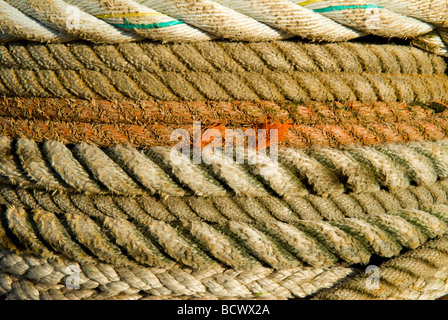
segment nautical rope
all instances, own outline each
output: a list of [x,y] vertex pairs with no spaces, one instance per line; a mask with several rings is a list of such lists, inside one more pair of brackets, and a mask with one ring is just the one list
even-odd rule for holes
[[441,296],[448,291],[448,285],[447,281],[448,271],[447,265],[448,261],[448,255],[447,246],[448,236],[447,235],[428,242],[421,247],[403,254],[396,258],[386,262],[380,265],[378,273],[379,279],[378,287],[370,284],[368,277],[370,275],[362,274],[328,290],[324,290],[315,297],[317,299],[336,300],[351,299],[433,299]]
[[3,33],[17,38],[45,42],[61,42],[71,40],[75,38],[105,43],[129,42],[146,38],[167,41],[190,41],[209,40],[217,37],[240,41],[265,41],[283,39],[299,36],[316,41],[345,41],[359,37],[368,33],[390,38],[394,37],[411,38],[431,32],[435,24],[442,26],[446,25],[446,9],[441,0],[431,4],[414,4],[415,1],[402,1],[405,3],[378,1],[322,1],[311,3],[301,1],[269,0],[233,1],[221,0],[217,1],[203,0],[192,2],[177,0],[163,2],[148,0],[115,0],[106,4],[99,1],[71,0],[48,0],[43,7],[39,0],[2,0],[0,4],[1,16],[5,17],[0,22],[0,28]]
[[0,196],[1,210],[0,247],[13,252],[33,254],[43,258],[54,258],[61,256],[81,262],[91,262],[96,259],[119,266],[142,265],[152,267],[174,268],[184,266],[199,269],[222,265],[234,268],[250,269],[264,264],[279,269],[310,265],[316,267],[329,267],[341,262],[367,264],[373,253],[386,258],[398,255],[402,248],[414,249],[431,239],[448,232],[447,185],[438,183],[425,187],[411,187],[390,192],[380,191],[369,193],[335,195],[330,197],[310,196],[301,197],[291,196],[283,200],[273,197],[172,197],[161,199],[150,196],[126,197],[55,193],[36,190],[16,189],[2,186]]
[[[0,178],[3,183],[27,187],[75,192],[88,192],[133,195],[148,193],[178,196],[189,194],[208,196],[222,196],[233,194],[252,196],[262,196],[271,193],[284,197],[288,195],[304,195],[315,192],[322,194],[340,193],[344,190],[359,192],[377,191],[381,188],[408,187],[411,183],[419,185],[431,184],[440,179],[446,179],[448,167],[448,144],[446,140],[412,142],[407,144],[391,143],[368,146],[356,146],[348,145],[342,149],[318,146],[305,149],[279,148],[278,162],[266,155],[258,153],[256,163],[245,162],[241,164],[224,158],[209,159],[207,163],[195,164],[193,159],[169,147],[154,147],[140,150],[127,145],[117,145],[104,149],[82,142],[70,147],[56,141],[48,141],[38,144],[32,140],[21,138],[13,140],[1,136],[0,141]],[[248,150],[246,156],[255,156],[254,151]]]
[[[139,44],[101,45],[90,47],[80,44],[54,45],[18,45],[14,44],[1,46],[0,93],[7,96],[35,97],[127,99],[150,100],[231,101],[235,100],[252,101],[260,100],[281,101],[347,101],[424,102],[447,99],[448,83],[445,73],[446,63],[436,56],[402,46],[372,46],[365,48],[359,45],[348,45],[330,44],[325,47],[310,44],[304,45],[282,42],[255,44],[226,43],[221,45],[205,42],[209,44],[187,44],[166,46],[144,43]],[[297,49],[305,54],[299,56]]]
[[147,71],[152,73],[163,72],[176,72],[183,73],[188,71],[205,72],[231,72],[236,73],[244,71],[262,73],[273,71],[330,72],[412,74],[445,74],[446,64],[442,58],[413,47],[400,45],[353,43],[349,42],[324,44],[312,44],[301,41],[240,42],[221,41],[186,43],[161,43],[143,41],[113,45],[97,45],[80,42],[64,44],[42,44],[17,42],[0,45],[0,67],[5,68],[39,70],[79,70],[86,69],[98,71],[109,70],[127,72]]
[[[305,267],[276,270],[262,266],[251,270],[238,270],[218,267],[201,270],[194,270],[187,268],[170,269],[156,268],[148,268],[137,266],[125,268],[99,262],[91,263],[86,263],[65,259],[47,259],[25,254],[19,255],[8,252],[0,252],[0,267],[0,295],[5,295],[7,299],[34,300],[98,299],[125,298],[131,299],[154,298],[200,298],[204,299],[213,298],[270,299],[304,298],[316,292],[320,289],[328,287],[354,273],[353,269],[342,267],[320,268]],[[66,284],[75,273],[79,272],[79,289],[66,288]]]
[[288,102],[280,103],[266,101],[246,102],[241,101],[225,102],[209,102],[125,101],[47,99],[31,98],[4,98],[0,103],[0,134],[13,138],[22,137],[41,142],[48,140],[55,140],[67,143],[89,142],[102,147],[126,143],[142,148],[158,145],[165,146],[174,146],[177,142],[171,138],[172,131],[180,128],[193,135],[192,121],[200,121],[203,129],[218,125],[224,125],[226,129],[256,129],[268,123],[287,124],[288,128],[284,138],[278,143],[282,146],[297,147],[305,147],[313,145],[324,145],[335,147],[351,143],[357,143],[365,145],[389,142],[406,142],[424,140],[438,140],[446,138],[447,126],[446,102],[414,103],[375,103],[369,104],[356,102],[342,103],[326,103],[308,102],[301,104]]
[[0,101],[0,116],[6,118],[52,121],[72,123],[99,124],[119,124],[140,125],[173,124],[181,126],[190,124],[194,121],[200,121],[204,127],[220,124],[227,126],[250,127],[268,122],[275,123],[286,123],[298,125],[342,125],[346,123],[364,126],[369,123],[379,123],[383,125],[390,123],[401,123],[410,125],[414,122],[423,121],[442,126],[444,119],[448,117],[448,101],[433,101],[426,103],[413,102],[409,103],[397,102],[386,103],[378,102],[374,103],[346,102],[321,103],[313,101],[308,101],[302,104],[289,102],[279,103],[271,101],[237,101],[227,102],[211,101],[177,102],[173,101],[93,100],[72,99],[3,97]]

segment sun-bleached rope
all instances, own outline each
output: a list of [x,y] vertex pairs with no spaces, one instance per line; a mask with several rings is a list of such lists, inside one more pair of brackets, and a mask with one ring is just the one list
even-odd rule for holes
[[421,299],[434,299],[444,295],[448,292],[447,278],[448,274],[447,264],[448,260],[447,241],[448,239],[446,235],[433,240],[429,241],[419,248],[405,253],[396,258],[383,263],[378,270],[378,283],[373,283],[371,275],[365,274],[360,275],[328,290],[324,290],[315,297],[315,299],[335,300],[378,299],[406,299],[410,300]]
[[[0,294],[9,299],[32,300],[100,299],[123,298],[127,296],[131,299],[154,298],[184,298],[193,297],[205,299],[212,298],[270,299],[304,298],[323,288],[330,287],[355,272],[353,269],[341,267],[323,268],[291,268],[279,271],[264,267],[259,267],[252,270],[236,270],[219,267],[196,271],[186,268],[172,269],[168,270],[161,268],[147,268],[136,266],[125,268],[99,262],[93,263],[83,263],[66,259],[46,259],[29,255],[20,255],[3,251],[0,260]],[[69,287],[76,272],[79,277],[78,288]]]
[[[118,145],[104,149],[82,142],[70,147],[55,141],[49,141],[39,144],[32,140],[21,138],[13,140],[2,136],[0,140],[0,171],[2,183],[45,189],[130,195],[149,193],[178,196],[189,194],[208,196],[221,196],[232,194],[260,196],[272,193],[282,196],[293,195],[304,195],[314,191],[323,194],[346,190],[357,192],[376,191],[381,187],[392,188],[407,186],[411,183],[418,184],[430,184],[447,177],[448,161],[447,140],[413,142],[408,144],[392,143],[353,147],[349,145],[344,149],[319,146],[303,149],[279,148],[278,161],[266,155],[249,150],[245,157],[258,157],[239,163],[225,158],[207,159],[206,153],[202,154],[204,161],[201,165],[196,164],[193,159],[172,148],[166,147],[154,147],[140,150],[127,145]],[[312,188],[305,187],[304,183]]]
[[[328,216],[332,209],[325,202],[327,198],[314,198],[313,205],[316,209],[320,200],[322,207],[317,209],[328,218],[311,220],[286,215],[283,209],[270,206],[272,217],[261,217],[262,212],[268,208],[269,198],[257,198],[227,199],[240,205],[240,214],[229,207],[215,207],[221,212],[213,217],[200,198],[180,198],[161,201],[149,198],[97,197],[82,195],[66,195],[1,187],[1,205],[0,245],[4,250],[35,255],[45,259],[62,257],[85,264],[93,264],[97,260],[111,264],[118,268],[133,268],[141,266],[175,270],[180,267],[191,267],[198,271],[226,267],[251,270],[259,268],[264,264],[280,270],[310,265],[317,268],[335,266],[338,261],[367,264],[373,253],[383,257],[397,256],[403,248],[415,249],[430,239],[443,235],[448,231],[448,208],[446,204],[446,188],[443,192],[444,198],[423,199],[424,193],[414,190],[415,205],[405,200],[400,204],[398,194],[376,193],[355,195],[353,199],[359,203],[354,206],[363,211],[358,217]],[[335,197],[335,203],[341,204],[348,199]],[[351,216],[357,210],[347,208],[346,215]],[[263,204],[256,209],[254,200]],[[253,216],[245,218],[242,210]],[[225,217],[232,210],[234,217]],[[222,202],[226,199],[221,197],[215,200]],[[293,197],[288,202],[300,200]],[[248,205],[253,206],[250,214]],[[375,200],[380,207],[375,208]]]
[[[210,170],[196,164],[189,158],[174,149],[166,147],[156,147],[140,150],[124,145],[117,145],[104,150],[84,142],[68,147],[56,141],[47,141],[39,145],[32,140],[22,138],[14,140],[1,137],[1,177],[3,182],[15,185],[57,190],[120,194],[127,195],[149,193],[173,195],[195,194],[209,196],[227,195],[232,193],[256,196],[265,195],[271,191],[278,195],[296,194],[307,194],[311,191],[303,185],[304,181],[321,194],[328,193],[332,190],[352,190],[358,192],[379,190],[380,186],[391,188],[412,184],[428,184],[447,177],[447,144],[446,140],[413,142],[409,144],[382,144],[353,148],[348,146],[346,150],[321,146],[316,146],[305,150],[280,148],[278,163],[266,155],[259,154],[257,161],[240,163],[219,158],[209,161]],[[272,166],[273,170],[260,170],[261,166]],[[335,186],[344,185],[343,189]]]
[[279,101],[361,101],[365,102],[382,101],[386,102],[405,101],[428,102],[432,100],[445,100],[448,84],[445,73],[446,65],[441,58],[418,49],[404,46],[348,44],[332,44],[320,45],[283,41],[258,43],[204,42],[166,45],[143,42],[114,45],[58,44],[43,45],[14,43],[0,46],[0,93],[7,96],[36,97],[124,99],[178,101],[184,100],[195,101],[233,101],[237,100],[250,101],[262,100]]
[[[45,28],[50,28],[69,36],[97,42],[126,42],[145,38],[168,41],[189,41],[208,40],[217,37],[235,40],[261,41],[282,39],[297,36],[320,41],[345,41],[370,33],[390,37],[401,37],[410,38],[433,31],[433,26],[422,20],[428,20],[432,23],[444,24],[446,8],[433,6],[440,11],[432,16],[416,13],[406,5],[375,5],[371,2],[359,1],[322,1],[309,4],[298,1],[274,0],[229,1],[223,0],[218,1],[204,0],[189,2],[178,0],[171,0],[163,3],[149,0],[115,0],[106,4],[99,1],[72,0],[68,1],[52,0],[40,6],[37,0],[5,0],[1,6],[6,14],[12,13],[10,19],[1,21],[1,28],[6,33],[26,39],[45,41],[67,41],[62,36],[52,35]],[[30,28],[30,36],[11,26],[18,23],[22,24]],[[33,18],[46,26],[33,25]],[[23,12],[23,17],[17,11]]]
[[[135,264],[154,267],[174,268],[184,266],[200,269],[212,266],[224,265],[236,268],[250,269],[263,264],[279,269],[309,265],[316,267],[330,267],[341,261],[366,264],[373,253],[386,258],[398,255],[402,248],[414,249],[426,241],[447,232],[447,208],[442,199],[433,198],[417,200],[415,205],[405,204],[401,205],[394,194],[375,193],[352,196],[352,210],[363,211],[359,216],[344,217],[353,213],[343,213],[342,203],[350,199],[339,196],[329,199],[317,197],[307,198],[292,197],[282,204],[272,198],[219,198],[207,200],[199,198],[180,198],[161,201],[150,197],[143,197],[134,199],[106,197],[52,195],[42,192],[3,188],[1,195],[2,208],[1,246],[5,249],[18,252],[26,252],[46,258],[54,258],[56,253],[81,262],[91,262],[93,258],[119,266],[131,266]],[[284,205],[294,202],[303,204],[301,209],[323,215],[312,220],[303,220]],[[214,202],[218,204],[210,213],[206,211]],[[227,209],[218,206],[227,201]],[[385,202],[393,207],[384,209]]]
[[[1,137],[1,177],[3,182],[15,185],[57,190],[120,194],[126,195],[152,193],[178,196],[192,193],[207,196],[222,196],[234,193],[255,196],[265,195],[271,192],[282,196],[304,194],[311,192],[302,183],[310,185],[312,191],[322,194],[351,190],[356,192],[375,191],[381,187],[392,188],[409,186],[410,183],[423,184],[430,184],[447,177],[448,159],[447,144],[446,140],[413,142],[408,144],[396,144],[392,143],[353,147],[349,145],[344,149],[317,146],[306,149],[279,148],[278,163],[266,155],[259,154],[256,161],[240,163],[219,158],[209,162],[210,170],[196,164],[189,158],[174,149],[166,147],[155,147],[141,150],[125,145],[118,145],[105,149],[84,143],[76,144],[70,148],[56,141],[47,141],[39,145],[32,140],[22,138],[14,140]],[[260,170],[261,166],[272,166],[273,170]]]

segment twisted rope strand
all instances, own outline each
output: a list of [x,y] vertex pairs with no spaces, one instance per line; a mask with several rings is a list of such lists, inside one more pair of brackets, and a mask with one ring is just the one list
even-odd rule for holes
[[328,290],[324,290],[315,297],[317,299],[384,299],[392,298],[399,299],[433,299],[446,293],[447,288],[446,281],[446,277],[448,273],[446,266],[448,254],[446,247],[447,235],[428,242],[418,249],[405,253],[395,259],[386,262],[380,266],[379,273],[380,278],[379,283],[379,288],[375,286],[367,285],[368,276],[364,274],[349,280]]
[[[127,42],[144,38],[167,41],[192,41],[207,40],[218,37],[241,41],[263,41],[288,38],[298,35],[312,40],[323,41],[345,41],[362,36],[368,33],[391,37],[413,37],[430,32],[435,24],[444,26],[446,18],[446,9],[440,2],[429,4],[416,4],[412,1],[396,2],[391,3],[379,1],[374,6],[371,2],[355,1],[341,6],[339,1],[324,1],[303,7],[292,2],[283,0],[267,1],[262,0],[242,1],[219,1],[203,0],[193,3],[177,0],[171,0],[165,3],[149,0],[116,0],[106,5],[98,1],[72,0],[68,1],[50,0],[43,6],[36,0],[17,1],[8,0],[1,3],[5,15],[12,18],[1,20],[1,29],[6,33],[16,37],[40,41],[65,41],[64,36],[54,36],[46,29],[50,28],[62,34],[96,42]],[[29,33],[20,32],[14,25],[18,22],[28,27]],[[37,24],[31,17],[36,19],[42,24]],[[179,34],[185,35],[182,39]]]
[[[19,255],[7,252],[1,252],[0,267],[2,271],[0,282],[1,292],[7,295],[7,299],[101,299],[122,298],[128,296],[133,299],[150,298],[174,298],[197,297],[202,298],[235,297],[249,299],[265,298],[272,299],[285,299],[295,297],[304,298],[318,291],[320,287],[329,287],[354,273],[353,269],[340,267],[326,268],[291,268],[280,271],[262,267],[251,270],[237,270],[218,268],[211,268],[199,272],[186,269],[168,270],[162,269],[137,267],[112,269],[112,266],[102,263],[81,263],[66,259],[60,260],[39,258],[29,255]],[[79,272],[80,278],[80,289],[69,289],[65,285],[75,271]]]
[[263,196],[272,193],[286,198],[290,195],[305,195],[310,192],[303,184],[311,186],[311,191],[320,194],[337,194],[344,191],[366,192],[377,191],[382,187],[394,189],[398,187],[407,187],[412,182],[418,185],[429,185],[447,176],[443,168],[448,166],[447,144],[445,140],[417,142],[409,144],[378,144],[371,146],[348,146],[346,150],[334,148],[317,146],[302,151],[286,148],[280,148],[278,163],[260,153],[249,152],[246,157],[256,156],[257,161],[250,161],[241,164],[226,158],[210,158],[201,165],[195,164],[193,160],[171,148],[160,147],[138,150],[128,146],[116,146],[103,150],[95,146],[84,143],[77,144],[69,148],[56,141],[48,141],[39,146],[35,141],[21,138],[14,141],[2,136],[1,141],[0,175],[4,183],[43,189],[134,195],[148,193],[178,196],[193,193],[204,196],[222,196],[230,194],[241,194],[251,196]]
[[[93,258],[118,265],[129,266],[136,264],[172,268],[179,264],[201,269],[212,264],[222,264],[237,268],[252,268],[262,262],[279,269],[295,267],[304,263],[317,267],[332,266],[340,259],[351,263],[368,262],[372,254],[389,257],[399,254],[402,247],[414,249],[423,243],[448,231],[446,184],[438,183],[429,187],[420,186],[407,194],[415,200],[399,204],[397,193],[378,192],[345,195],[342,199],[351,199],[352,208],[342,207],[340,195],[329,198],[315,196],[291,197],[283,202],[279,200],[268,205],[270,197],[212,197],[210,202],[225,201],[235,204],[233,208],[217,206],[214,213],[204,211],[202,197],[184,197],[156,200],[150,196],[139,196],[134,199],[123,197],[53,194],[36,190],[16,189],[2,186],[0,202],[4,206],[2,215],[1,246],[11,251],[39,254],[43,257],[53,257],[56,252],[76,261],[89,261]],[[301,201],[302,208],[288,207],[291,200]],[[314,210],[317,215],[313,218],[302,216],[304,211]],[[331,206],[336,210],[341,210],[339,215],[328,215]],[[229,211],[234,213],[231,221],[228,217]],[[425,189],[429,196],[424,199]],[[149,201],[151,206],[143,206]],[[352,212],[360,212],[356,217]]]

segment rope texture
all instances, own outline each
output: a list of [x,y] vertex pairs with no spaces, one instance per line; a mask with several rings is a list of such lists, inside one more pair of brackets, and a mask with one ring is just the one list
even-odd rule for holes
[[[372,254],[388,257],[397,256],[403,248],[415,249],[428,240],[448,232],[448,208],[447,199],[448,185],[444,182],[421,188],[404,189],[390,193],[383,191],[372,193],[331,197],[291,198],[288,203],[302,203],[301,212],[312,211],[322,215],[302,220],[268,198],[212,198],[210,202],[200,197],[184,197],[161,201],[148,196],[135,198],[121,197],[54,194],[23,189],[13,189],[3,186],[1,190],[1,205],[0,245],[4,252],[0,264],[2,288],[12,297],[27,298],[61,296],[61,291],[69,297],[78,299],[90,297],[105,298],[121,294],[182,295],[194,295],[204,293],[227,297],[249,297],[256,292],[273,294],[265,298],[304,297],[333,284],[352,273],[353,269],[337,267],[340,262],[367,264]],[[68,270],[66,265],[74,263],[76,270],[83,270],[82,287],[88,291],[66,290],[60,282],[74,270]],[[213,202],[217,205],[213,211]]]
[[193,121],[200,121],[203,130],[221,125],[226,129],[243,130],[252,129],[256,130],[268,124],[285,124],[289,127],[279,142],[280,146],[301,148],[319,145],[334,147],[355,143],[365,145],[392,142],[398,143],[425,140],[435,141],[447,138],[448,126],[447,120],[448,115],[446,102],[415,103],[362,103],[356,102],[344,103],[321,103],[309,102],[304,104],[286,103],[276,103],[267,101],[247,102],[196,102],[136,101],[79,100],[28,98],[4,98],[0,103],[0,134],[12,138],[25,138],[40,142],[51,140],[74,144],[84,141],[102,147],[108,147],[117,144],[129,144],[134,147],[143,148],[154,146],[175,146],[178,142],[170,136],[177,129],[185,130],[192,138],[194,133]]
[[[277,271],[263,266],[252,270],[237,270],[221,268],[209,269],[201,271],[184,268],[167,270],[154,268],[132,267],[124,268],[102,263],[80,263],[68,260],[44,259],[30,255],[19,255],[8,252],[0,252],[0,294],[11,300],[44,300],[119,299],[170,299],[203,299],[232,298],[237,297],[243,299],[272,299],[303,298],[317,292],[320,288],[329,286],[353,273],[352,269],[342,267],[324,268],[293,268]],[[79,272],[79,289],[69,289],[65,284],[75,272]]]
[[366,285],[368,275],[363,274],[353,279],[349,279],[340,285],[328,290],[324,290],[314,298],[319,299],[331,300],[376,299],[434,299],[448,293],[448,266],[448,238],[446,235],[435,240],[429,241],[419,248],[403,254],[396,258],[386,262],[381,265],[379,271],[380,280],[378,289]]
[[341,193],[345,191],[364,192],[407,187],[411,184],[431,184],[440,179],[445,179],[448,174],[448,144],[446,140],[413,142],[406,144],[393,143],[364,146],[347,145],[342,149],[320,146],[304,149],[280,148],[278,154],[278,163],[266,155],[248,150],[247,157],[257,156],[256,161],[240,163],[223,158],[206,158],[209,162],[195,165],[194,160],[168,147],[155,147],[139,150],[127,145],[116,145],[105,150],[83,142],[72,146],[53,141],[47,141],[41,144],[23,138],[12,140],[1,136],[0,143],[0,178],[3,183],[25,187],[76,192],[108,193],[122,195],[134,195],[148,193],[177,196],[192,194],[207,196],[222,196],[234,194],[252,196],[263,196],[271,194],[285,197],[289,195],[326,194]]
[[0,28],[5,36],[0,37],[4,42],[15,38],[44,42],[62,42],[78,39],[104,43],[114,43],[127,42],[145,39],[168,41],[195,41],[222,38],[238,41],[264,41],[284,39],[298,36],[316,41],[345,41],[369,34],[387,37],[415,38],[447,25],[447,8],[443,0],[433,0],[417,1],[413,0],[399,1],[320,1],[312,3],[300,1],[274,0],[220,0],[216,1],[206,0],[191,1],[171,0],[162,2],[153,0],[111,0],[106,3],[100,1],[72,0],[23,0],[1,0],[0,5]]
[[51,45],[29,44],[12,44],[0,46],[0,94],[8,96],[21,97],[104,99],[124,99],[176,101],[231,101],[235,100],[248,101],[264,100],[275,101],[340,101],[428,102],[434,100],[448,100],[448,81],[445,74],[446,64],[441,58],[424,52],[419,49],[393,45],[330,44],[322,46],[278,41],[265,43],[228,43],[202,42],[195,44],[183,44],[161,45],[146,42],[115,45],[55,44]]

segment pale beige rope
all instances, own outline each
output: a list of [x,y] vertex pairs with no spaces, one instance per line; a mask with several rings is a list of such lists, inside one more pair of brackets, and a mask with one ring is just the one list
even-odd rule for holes
[[[375,11],[361,7],[368,2],[360,1],[349,2],[359,8],[348,8],[344,10],[314,11],[286,0],[217,1],[203,0],[192,2],[173,0],[163,2],[148,0],[116,0],[105,3],[98,1],[72,0],[68,1],[56,0],[27,0],[23,1],[13,0],[1,1],[12,6],[12,10],[5,6],[6,13],[18,9],[46,25],[67,35],[96,42],[127,42],[145,37],[157,40],[180,41],[175,33],[182,32],[186,34],[184,41],[194,41],[210,39],[216,36],[227,39],[250,41],[263,41],[281,39],[297,36],[320,41],[346,41],[370,33],[391,37],[414,37],[431,31],[433,26],[425,22],[393,11],[387,8],[379,8]],[[18,17],[14,20],[0,20],[0,27],[8,31],[14,36],[21,36],[27,39],[44,40],[48,35],[39,35],[39,27],[31,28],[31,37],[16,31],[13,25],[17,23],[31,25],[29,17]],[[373,18],[379,20],[381,25],[372,27],[370,22]],[[346,4],[339,1],[331,1],[330,5]],[[190,26],[182,26],[185,22]],[[402,12],[402,8],[397,9]]]
[[[392,11],[387,6],[381,5],[384,7],[372,6],[372,1],[364,1],[360,0],[350,1],[333,0],[319,1],[311,1],[308,5],[306,1],[295,0],[294,3],[305,3],[305,8],[315,10],[323,10],[317,12],[343,25],[349,26],[356,30],[360,30],[364,32],[388,38],[392,37],[407,38],[413,38],[432,31],[434,27],[430,24],[414,18],[408,17],[409,13],[405,15]],[[335,10],[327,10],[333,8]]]
[[353,191],[358,192],[378,191],[382,188],[402,188],[414,183],[418,185],[427,185],[448,177],[448,144],[447,140],[414,142],[408,144],[388,143],[370,146],[346,147],[342,149],[318,146],[305,149],[279,148],[278,162],[269,157],[254,153],[255,157],[247,158],[248,154],[246,149],[246,159],[241,164],[219,156],[199,165],[182,153],[167,147],[154,147],[141,150],[125,145],[119,145],[104,149],[83,142],[70,147],[55,141],[47,141],[40,145],[32,140],[21,138],[14,140],[0,137],[0,177],[2,182],[10,184],[42,189],[133,195],[148,193],[178,196],[193,194],[204,196],[223,196],[231,194],[254,196],[264,196],[270,193],[282,197],[304,195],[315,192],[322,195]]
[[[314,268],[308,267],[277,270],[261,267],[250,270],[240,270],[220,268],[211,268],[199,271],[183,268],[166,270],[154,268],[146,268],[135,266],[126,268],[114,266],[102,263],[81,263],[65,259],[45,259],[29,255],[20,255],[3,251],[0,254],[0,294],[9,299],[31,300],[62,299],[107,299],[128,296],[133,299],[148,298],[176,298],[177,296],[190,298],[227,298],[254,299],[258,298],[271,299],[304,298],[323,288],[328,288],[353,273],[353,269],[343,267],[321,268]],[[76,271],[79,276],[79,289],[69,287]]]
[[[28,299],[51,298],[51,292],[61,297],[66,295],[76,299],[91,297],[103,299],[120,295],[141,295],[145,292],[154,295],[192,295],[207,293],[220,297],[247,298],[259,294],[269,294],[268,298],[279,298],[304,297],[331,286],[351,273],[353,269],[336,267],[326,268],[295,267],[283,268],[277,271],[254,264],[232,270],[208,263],[207,267],[193,270],[188,268],[147,268],[130,261],[123,264],[123,258],[117,257],[112,259],[113,267],[87,256],[81,260],[78,252],[76,262],[68,260],[36,246],[40,240],[49,241],[56,239],[59,232],[49,225],[54,224],[49,212],[34,212],[35,216],[43,222],[36,221],[38,229],[46,223],[46,233],[37,237],[24,221],[20,209],[6,212],[11,232],[15,233],[26,246],[34,246],[34,254],[38,254],[39,258],[22,253],[18,255],[4,250],[0,265],[2,272],[0,279],[0,290],[11,299]],[[76,218],[71,214],[66,215],[69,225],[73,225],[74,219],[80,221],[79,228],[88,234],[78,234],[85,245],[95,252],[103,251],[103,256],[107,251],[101,238],[91,233],[91,222],[81,217]],[[81,287],[88,292],[67,290],[63,287],[64,281],[76,271],[79,273]],[[431,207],[430,211],[444,221],[448,223],[448,206],[439,204]],[[426,250],[420,257],[424,261],[428,261],[436,266],[443,265],[439,253],[430,256]],[[407,287],[395,279],[397,271],[386,269],[386,279],[392,271],[391,281],[401,289],[402,297],[406,297]],[[371,227],[352,219],[353,223],[346,226],[350,228],[362,227],[373,236]],[[405,258],[401,257],[390,261],[395,268],[406,268],[407,264],[398,263]],[[59,245],[64,247],[66,252],[74,247],[69,241],[61,239]],[[430,229],[436,220],[425,220],[427,225],[423,229],[428,237]],[[3,236],[5,230],[1,229],[2,247],[15,245],[11,242],[8,246],[8,239]],[[428,276],[430,270],[422,274],[419,268],[417,283],[422,286],[420,278]],[[401,213],[415,218],[418,211],[406,210]],[[338,254],[348,254],[347,241]],[[283,225],[280,232],[289,234],[292,229]],[[420,263],[416,265],[411,258],[409,267],[426,267]],[[124,225],[116,224],[121,233],[125,230]],[[391,218],[376,216],[384,222]],[[310,227],[314,224],[309,221],[302,222]],[[336,225],[344,225],[344,221],[335,221]],[[436,290],[434,283],[426,288]],[[405,281],[416,280],[408,275]],[[335,240],[343,234],[334,233]],[[92,246],[92,238],[96,239],[96,246]],[[385,245],[384,238],[377,244]],[[443,277],[441,268],[438,275]],[[131,243],[135,241],[131,235]],[[409,228],[405,232],[409,235]],[[397,292],[395,287],[393,293]]]
[[419,248],[405,253],[396,258],[386,262],[380,265],[378,273],[379,279],[378,287],[375,286],[372,280],[372,275],[363,274],[353,279],[350,279],[335,287],[329,290],[324,290],[314,298],[319,299],[335,299],[339,300],[344,299],[354,300],[361,299],[434,299],[444,295],[448,292],[448,251],[447,247],[448,236],[447,235],[428,242]]
[[434,31],[422,36],[418,37],[412,41],[412,44],[429,52],[434,53],[438,55],[448,57],[448,46],[440,35],[443,33],[442,28],[438,30]]
[[121,197],[55,194],[2,187],[0,202],[3,206],[1,213],[2,220],[0,242],[2,247],[12,251],[27,252],[46,258],[54,257],[54,252],[58,252],[73,260],[89,262],[94,256],[102,261],[120,266],[132,265],[134,261],[147,266],[168,267],[185,266],[200,269],[214,265],[225,265],[237,268],[249,268],[265,264],[278,269],[296,267],[304,264],[319,267],[333,266],[338,260],[353,263],[367,263],[372,254],[387,257],[397,256],[402,248],[416,248],[427,240],[447,232],[446,186],[436,184],[423,188],[412,187],[391,193],[381,192],[339,196],[330,198],[313,196],[305,198],[288,197],[283,203],[274,197],[249,198],[245,197],[219,197],[207,199],[200,197],[169,198],[162,200],[152,197]]

